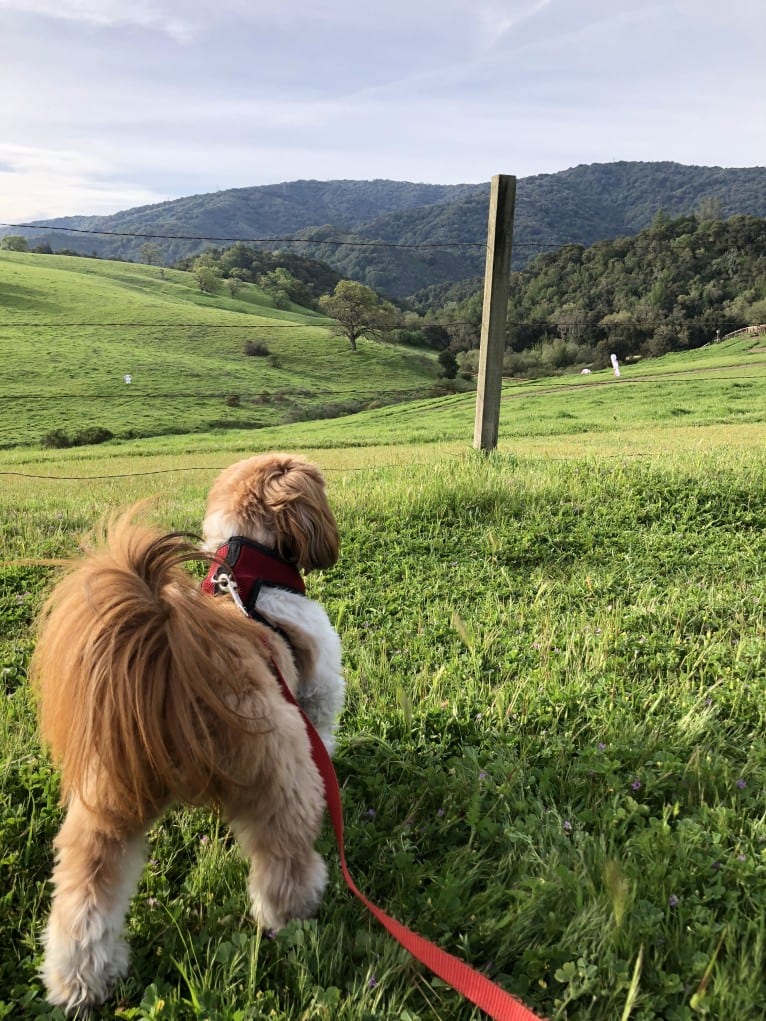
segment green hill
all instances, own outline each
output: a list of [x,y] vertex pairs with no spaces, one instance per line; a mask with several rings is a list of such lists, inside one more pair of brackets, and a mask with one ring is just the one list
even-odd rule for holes
[[[634,236],[602,241],[588,247],[572,245],[541,255],[521,271],[511,273],[505,370],[511,375],[547,375],[570,366],[600,368],[609,365],[611,352],[619,357],[656,356],[674,350],[696,348],[744,327],[766,322],[766,219],[737,215],[726,220],[685,216],[672,219],[660,214],[650,228]],[[434,314],[441,323],[451,318],[461,326],[453,329],[455,350],[478,348],[482,300],[481,281],[477,280],[468,299],[463,288],[432,290],[431,301],[445,306]],[[464,361],[464,367],[477,364],[475,349]]]
[[[224,291],[203,295],[190,273],[131,264],[73,257],[0,252],[0,446],[39,444],[42,437],[58,431],[58,441],[98,429],[120,438],[260,427],[288,422],[329,417],[428,393],[438,378],[438,365],[432,355],[393,345],[361,341],[355,354],[326,328],[327,319],[296,306],[280,311],[257,285],[245,284],[233,298]],[[260,356],[245,355],[247,345]]]
[[[167,265],[212,243],[198,238],[237,239],[278,238],[297,233],[312,240],[292,248],[328,261],[339,272],[395,296],[409,295],[432,285],[464,279],[483,271],[482,247],[459,247],[447,250],[372,248],[370,239],[393,245],[483,244],[486,234],[488,184],[444,186],[378,180],[374,181],[300,181],[193,196],[104,216],[74,216],[44,222],[52,226],[76,228],[87,233],[25,231],[31,242],[105,257],[137,259],[148,234],[161,247]],[[704,201],[725,218],[738,213],[766,217],[766,168],[694,167],[668,162],[620,162],[579,166],[557,173],[522,178],[518,181],[514,265],[521,269],[535,254],[566,243],[591,244],[599,240],[633,234],[650,225],[659,208],[672,217],[690,213]],[[90,230],[145,235],[141,237],[99,235]],[[266,247],[287,247],[273,240]],[[161,235],[183,235],[172,240]]]

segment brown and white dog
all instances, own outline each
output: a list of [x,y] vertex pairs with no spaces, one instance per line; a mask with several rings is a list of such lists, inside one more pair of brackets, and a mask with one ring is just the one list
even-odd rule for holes
[[[178,534],[167,535],[137,522],[135,509],[112,521],[103,539],[82,557],[56,586],[43,611],[31,672],[39,694],[41,734],[61,772],[66,818],[57,837],[52,910],[44,936],[45,955],[42,973],[50,1002],[69,1011],[100,1004],[129,969],[124,919],[146,857],[145,830],[173,801],[214,804],[221,809],[250,864],[249,888],[253,918],[269,930],[316,911],[326,883],[326,866],[313,847],[324,811],[323,789],[300,712],[283,697],[276,675],[279,671],[331,751],[344,691],[339,640],[323,608],[303,595],[300,573],[331,566],[338,557],[339,537],[320,471],[302,458],[282,453],[253,457],[225,469],[212,486],[203,527],[204,549],[213,554],[235,537],[238,551],[255,549],[255,566],[265,576],[247,579],[253,619],[247,620],[232,598],[206,594],[183,565],[203,554]],[[216,563],[205,585],[215,592],[222,569]]]

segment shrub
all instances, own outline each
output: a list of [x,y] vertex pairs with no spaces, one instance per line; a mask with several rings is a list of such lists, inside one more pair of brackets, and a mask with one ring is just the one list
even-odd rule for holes
[[41,444],[43,448],[54,449],[60,449],[69,447],[73,444],[70,438],[62,429],[57,429],[45,434],[41,439]]
[[229,407],[240,407],[240,396],[237,394],[228,394],[225,399],[225,404]]
[[44,448],[59,449],[85,445],[95,445],[113,439],[114,435],[111,431],[103,427],[91,426],[83,429],[71,436],[61,429],[52,430],[41,438],[41,444]]
[[71,443],[72,446],[99,444],[105,442],[114,438],[114,434],[110,430],[103,427],[93,426],[84,429],[75,434],[72,438]]
[[253,357],[266,357],[270,355],[269,349],[264,341],[249,340],[245,342],[244,351],[245,355]]
[[438,361],[441,367],[440,375],[445,378],[452,379],[456,377],[458,370],[458,363],[454,351],[447,347],[438,354]]

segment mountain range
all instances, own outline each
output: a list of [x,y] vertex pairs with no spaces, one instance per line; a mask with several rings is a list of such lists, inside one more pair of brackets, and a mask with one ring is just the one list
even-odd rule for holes
[[[107,216],[73,216],[35,222],[35,229],[11,228],[27,238],[31,246],[142,262],[147,243],[157,247],[157,254],[167,265],[211,246],[225,247],[240,239],[263,247],[295,252],[325,261],[346,277],[359,280],[385,294],[402,298],[436,285],[468,279],[483,272],[489,184],[441,185],[391,181],[296,181],[281,184],[232,189],[133,208]],[[636,233],[650,225],[660,209],[672,217],[692,212],[705,203],[708,213],[723,218],[742,213],[766,218],[766,167],[734,168],[686,166],[670,162],[618,162],[578,166],[561,172],[520,178],[517,184],[513,268],[520,269],[538,253],[572,243],[584,244]]]

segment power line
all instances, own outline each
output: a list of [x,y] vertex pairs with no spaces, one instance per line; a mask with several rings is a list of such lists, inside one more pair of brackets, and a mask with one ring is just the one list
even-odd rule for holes
[[[318,328],[326,329],[332,326],[334,321],[296,323],[262,322],[260,317],[252,317],[257,321],[244,323],[202,323],[112,322],[108,323],[66,322],[43,322],[25,321],[0,323],[0,330],[21,328],[90,329],[145,329],[149,328],[164,329],[198,329],[213,330],[228,329],[251,330],[270,330]],[[638,330],[657,327],[669,323],[681,327],[695,321],[694,317],[678,320],[668,318],[635,322],[602,323],[592,320],[570,320],[562,321],[550,319],[528,320],[507,320],[507,327],[532,327],[566,329],[574,328],[616,331],[625,329]],[[424,322],[414,325],[413,329],[464,327],[480,329],[479,320],[455,320],[440,322]],[[613,314],[613,310],[593,310],[592,315],[601,317]],[[715,321],[722,326],[735,324],[742,320],[719,319]],[[406,325],[399,329],[408,329]]]
[[[22,394],[0,394],[0,400],[113,400],[215,400],[225,399],[238,391],[232,389],[224,392],[208,393],[178,393],[136,392],[135,384],[131,384],[122,393],[75,393],[53,394],[36,393]],[[357,390],[336,390],[309,394],[314,399],[326,400],[330,398],[355,397],[395,397],[413,394],[421,394],[438,384],[438,379],[419,387],[411,387],[388,391],[373,389],[367,391]],[[238,395],[242,400],[253,401],[266,398],[272,400],[281,391],[268,391],[249,394],[239,391]]]
[[[291,236],[250,238],[202,235],[170,234],[102,230],[93,228],[23,223],[4,223],[5,227],[16,229],[52,231],[110,237],[118,237],[142,239],[229,242],[248,244],[294,244],[325,245],[403,249],[441,249],[470,247],[479,248],[486,248],[486,241],[424,242],[388,242],[369,239],[349,240],[312,238]],[[555,248],[573,246],[586,247],[586,242],[570,241],[520,241],[513,244],[513,248]]]
[[419,249],[471,247],[486,248],[486,241],[431,242],[416,243],[375,241],[371,240],[349,240],[294,237],[264,237],[252,238],[174,234],[146,233],[122,231],[111,231],[86,228],[20,223],[3,225],[15,229],[28,229],[46,231],[59,231],[109,237],[121,237],[141,239],[228,242],[251,244],[262,244],[269,243],[290,244],[299,243],[319,245],[327,244],[341,246],[390,248],[399,249]]
[[[74,322],[6,322],[0,324],[0,330],[10,328],[78,328],[101,329],[113,328],[210,329],[261,329],[268,330],[318,328],[327,328],[334,324],[334,319],[323,322],[289,323],[262,323],[260,315],[255,322],[247,323],[182,323],[132,322],[95,323]],[[473,326],[478,329],[479,323],[466,320],[458,320],[444,323],[422,323],[423,328],[458,326]]]

